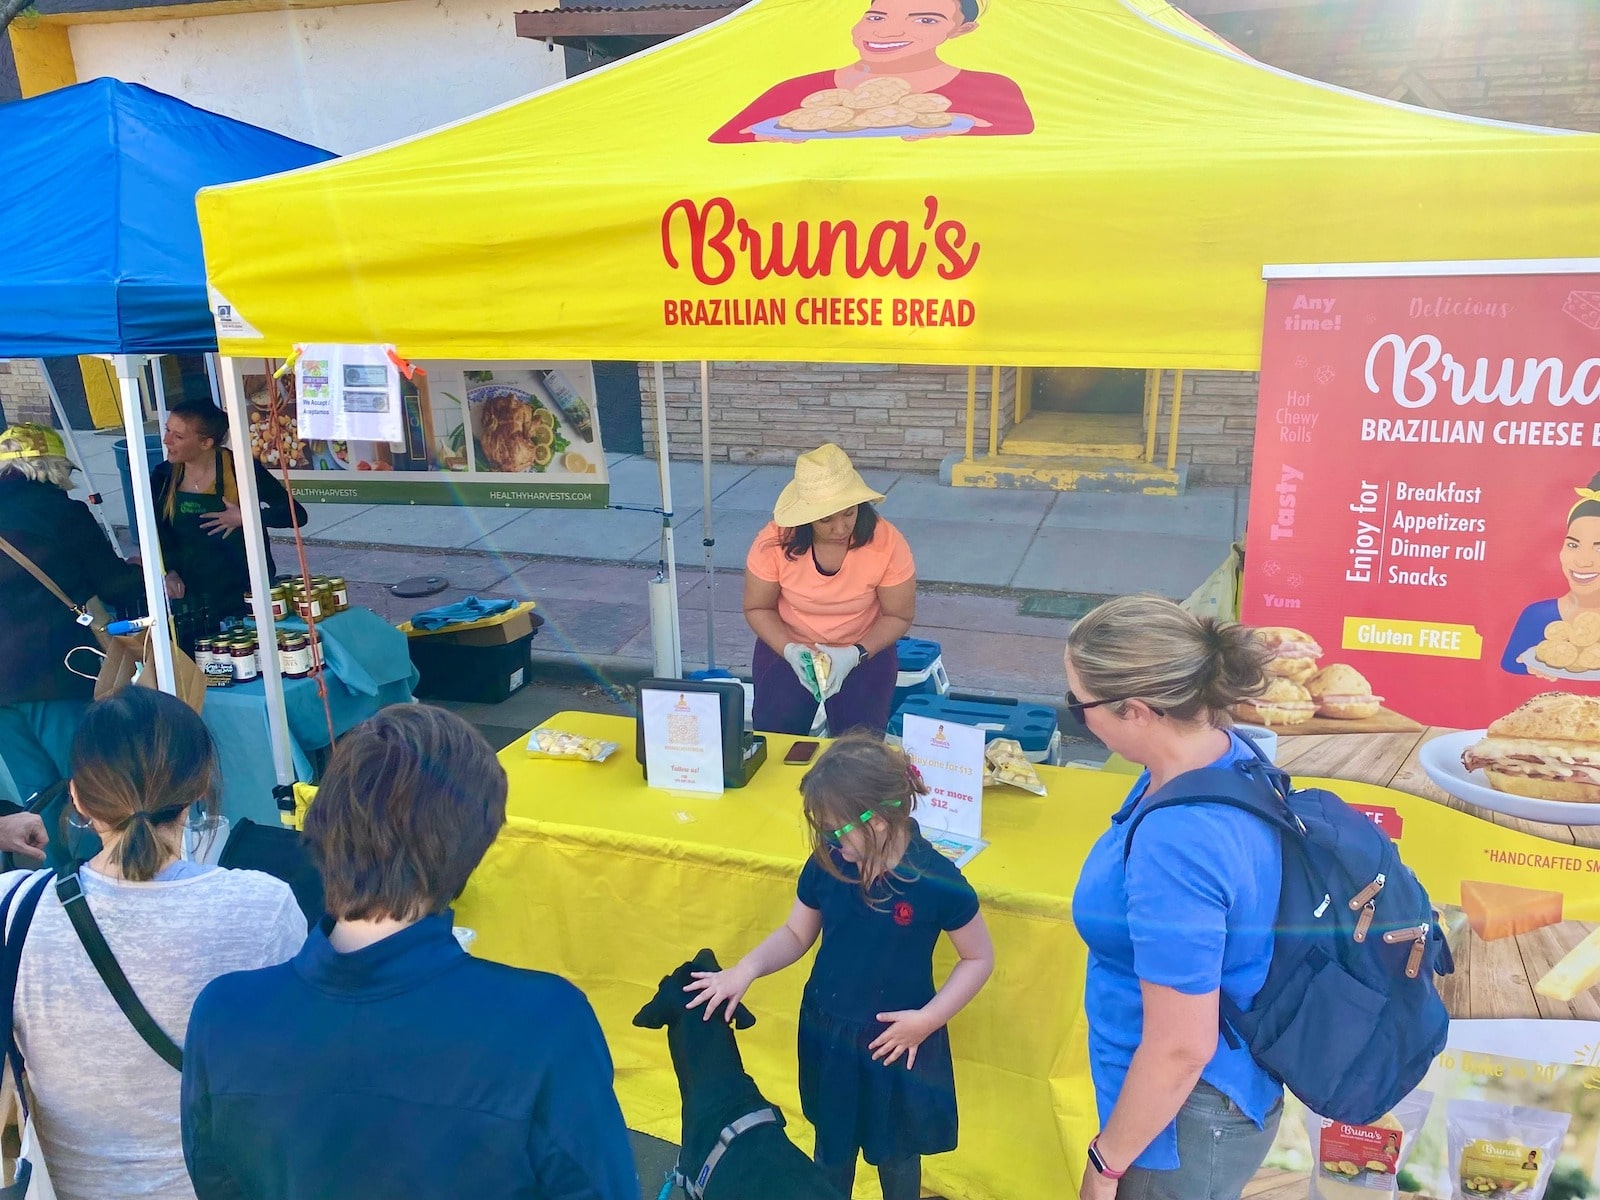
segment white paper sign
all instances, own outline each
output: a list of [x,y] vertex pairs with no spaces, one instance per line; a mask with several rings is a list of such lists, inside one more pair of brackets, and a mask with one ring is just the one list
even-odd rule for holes
[[921,772],[930,793],[919,801],[919,824],[928,829],[944,831],[969,839],[980,839],[986,731],[978,728],[908,714],[904,717],[902,749]]
[[680,692],[650,688],[641,692],[641,718],[644,722],[647,781],[649,787],[685,792],[720,794],[724,791],[721,710],[721,698],[714,693]]
[[304,346],[295,366],[299,436],[305,440],[402,443],[405,436],[399,373],[385,346],[312,344]]

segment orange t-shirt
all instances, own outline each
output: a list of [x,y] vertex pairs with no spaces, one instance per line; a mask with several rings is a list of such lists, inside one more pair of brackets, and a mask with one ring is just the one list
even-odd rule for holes
[[809,553],[790,559],[783,553],[780,527],[770,522],[755,539],[747,557],[746,569],[756,577],[779,585],[778,613],[788,626],[807,640],[819,644],[850,646],[858,642],[882,614],[876,589],[903,583],[915,577],[914,560],[907,540],[893,525],[880,517],[869,544],[849,549],[837,574],[822,575]]

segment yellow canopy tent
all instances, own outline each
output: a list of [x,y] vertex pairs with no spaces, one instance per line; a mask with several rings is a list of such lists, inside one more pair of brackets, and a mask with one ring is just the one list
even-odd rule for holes
[[[1266,264],[1600,256],[1600,138],[1423,112],[1295,78],[1242,57],[1160,0],[965,0],[859,0],[759,0],[718,23],[642,55],[449,127],[318,167],[200,193],[198,209],[223,354],[283,357],[295,342],[390,343],[414,360],[736,359],[1250,369],[1258,367]],[[963,1150],[938,1171],[965,1195],[1059,1196],[1078,1169],[1094,1119],[1078,1027],[1053,1061],[1016,1067],[1017,1091],[967,1094]],[[629,1118],[658,1134],[677,1129],[671,1085],[657,1069],[629,1082]],[[757,1075],[774,1080],[792,1068],[792,1051],[756,1031],[745,1047]],[[610,1037],[626,1039],[623,991],[607,994]],[[1014,1020],[1026,1028],[1057,1000],[1042,992]],[[244,427],[235,371],[225,383],[236,432]],[[698,897],[700,905],[739,912],[744,896]]]
[[[232,306],[220,338],[226,355],[281,354],[295,341],[392,342],[414,359],[706,358],[1252,369],[1258,364],[1264,264],[1568,257],[1600,254],[1600,136],[1523,128],[1417,110],[1307,82],[1229,52],[1160,0],[993,0],[973,24],[959,16],[918,27],[908,10],[956,11],[957,0],[884,0],[893,38],[914,46],[950,98],[951,136],[835,136],[801,142],[751,140],[823,132],[793,110],[839,110],[845,69],[884,25],[862,19],[862,0],[760,0],[723,21],[655,50],[457,124],[326,165],[201,193],[198,204],[214,303]],[[941,114],[899,105],[891,88],[855,117],[900,127]]]

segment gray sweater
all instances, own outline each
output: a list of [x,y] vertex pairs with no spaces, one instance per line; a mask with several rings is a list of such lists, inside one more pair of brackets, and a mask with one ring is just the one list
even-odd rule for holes
[[[180,1075],[146,1045],[117,1006],[85,952],[50,883],[40,901],[24,945],[16,998],[15,1027],[35,1101],[34,1116],[46,1164],[59,1200],[119,1200],[130,1197],[194,1200],[181,1149],[179,1118]],[[161,1028],[182,1046],[193,1001],[205,985],[220,975],[274,965],[292,958],[306,938],[306,923],[287,884],[259,872],[194,867],[184,862],[155,882],[114,881],[84,867],[80,881],[94,917],[134,990]],[[0,874],[0,900],[27,873]]]

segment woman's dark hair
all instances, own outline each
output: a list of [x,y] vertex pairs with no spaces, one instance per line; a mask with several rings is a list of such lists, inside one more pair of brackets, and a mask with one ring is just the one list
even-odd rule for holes
[[[796,527],[781,529],[779,543],[786,557],[790,559],[798,558],[810,552],[815,541],[810,523]],[[857,505],[856,523],[850,538],[849,548],[854,549],[870,544],[880,517],[871,503],[863,502]]]
[[153,878],[171,852],[158,838],[156,830],[182,821],[191,806],[199,802],[210,816],[216,815],[218,774],[214,743],[202,719],[178,698],[150,688],[131,686],[89,708],[74,737],[71,752],[71,778],[78,808],[87,816],[110,827],[103,839],[124,880],[143,882]]
[[1118,597],[1097,607],[1074,625],[1068,636],[1066,653],[1084,688],[1094,697],[1141,700],[1178,722],[1201,721],[1224,728],[1231,724],[1229,708],[1240,701],[1261,694],[1266,688],[1265,665],[1271,656],[1249,627],[1230,621],[1192,614],[1169,599],[1147,594]]
[[506,820],[507,777],[489,744],[475,729],[453,713],[426,705],[389,706],[345,735],[335,749],[328,771],[307,812],[303,835],[322,877],[328,912],[337,919],[417,919],[442,912],[454,903]]
[[212,439],[219,446],[225,443],[229,430],[228,417],[210,400],[183,400],[169,409],[169,417],[181,417],[188,421],[199,436]]
[[[1567,521],[1568,529],[1575,520],[1583,517],[1600,516],[1600,500],[1583,497],[1570,509]],[[1593,492],[1600,492],[1600,474],[1596,474],[1591,480],[1587,490]]]

